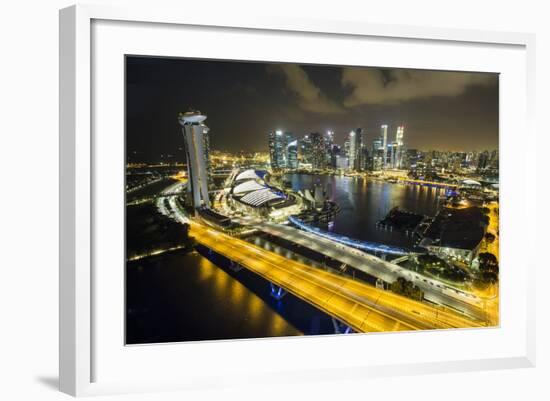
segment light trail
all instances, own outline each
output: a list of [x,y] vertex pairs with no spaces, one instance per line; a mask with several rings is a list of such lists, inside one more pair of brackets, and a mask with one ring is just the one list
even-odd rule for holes
[[477,319],[482,319],[487,315],[483,305],[486,300],[481,295],[455,288],[441,281],[403,267],[347,245],[317,235],[317,232],[310,232],[283,225],[268,223],[256,223],[255,227],[269,234],[277,236],[309,249],[313,250],[376,278],[379,278],[388,283],[392,283],[400,277],[412,282],[422,290],[429,301],[457,309]]
[[455,312],[438,308],[391,293],[330,272],[317,269],[254,246],[247,242],[219,232],[214,236],[207,228],[195,222],[191,222],[191,231],[197,242],[230,259],[278,286],[284,289],[351,327],[358,332],[409,330],[438,329],[468,327],[483,327],[481,323]]
[[339,320],[358,332],[438,329],[474,327],[484,327],[482,322],[456,312],[409,299],[336,274],[311,267],[256,246],[205,226],[188,218],[179,208],[175,196],[168,198],[168,206],[164,211],[177,220],[191,224],[192,234],[199,243],[239,264],[312,305],[318,309]]

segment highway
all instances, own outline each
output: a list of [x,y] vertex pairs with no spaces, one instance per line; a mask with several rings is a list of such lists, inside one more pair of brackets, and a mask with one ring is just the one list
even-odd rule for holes
[[[290,226],[266,222],[253,221],[252,226],[264,232],[284,239],[322,254],[356,269],[389,283],[394,282],[399,276],[415,283],[424,293],[426,299],[435,303],[448,306],[457,309],[478,320],[485,320],[487,316],[484,300],[471,294],[462,292],[459,293],[437,280],[422,275],[354,248],[334,242],[329,240]],[[243,223],[251,223],[249,220],[239,219]]]
[[308,266],[251,244],[243,240],[232,237],[193,221],[190,221],[192,235],[199,243],[228,258],[291,293],[352,328],[355,332],[377,332],[456,328],[483,327],[482,323],[456,312],[412,300],[333,273]]

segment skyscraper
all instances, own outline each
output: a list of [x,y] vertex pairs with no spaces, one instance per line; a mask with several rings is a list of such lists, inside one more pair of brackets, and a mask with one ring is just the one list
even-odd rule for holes
[[343,157],[340,146],[336,144],[332,144],[331,154],[331,158],[330,167],[333,168],[337,168],[337,162],[339,158]]
[[300,162],[308,164],[312,163],[312,146],[311,139],[309,135],[306,135],[301,139],[300,144]]
[[188,175],[189,178],[187,188],[189,196],[188,199],[192,199],[192,206],[198,208],[203,206],[210,207],[208,190],[209,172],[209,140],[208,136],[209,128],[203,123],[207,117],[198,111],[190,111],[178,114],[178,120],[183,130],[187,163]]
[[270,160],[271,168],[275,170],[286,168],[285,152],[286,154],[285,138],[282,131],[278,130],[276,131],[271,131],[269,134],[269,146]]
[[480,171],[484,170],[488,167],[490,158],[490,155],[488,151],[484,151],[480,153],[478,159],[477,170]]
[[361,127],[351,131],[349,135],[349,169],[352,170],[359,171],[361,168],[361,160],[362,138],[362,131]]
[[271,168],[275,170],[282,169],[296,169],[298,166],[298,143],[291,132],[284,132],[277,130],[269,133],[269,148]]
[[311,162],[314,169],[324,169],[326,166],[326,148],[325,141],[322,135],[318,132],[314,132],[309,135],[311,139],[312,153],[312,158]]
[[396,134],[396,138],[395,142],[397,146],[395,153],[395,161],[394,168],[401,168],[403,167],[404,145],[403,139],[404,133],[404,126],[398,126],[397,129]]
[[365,171],[369,170],[370,162],[370,152],[366,139],[366,132],[363,131],[361,142],[360,157],[360,167],[361,171]]
[[386,124],[382,125],[381,126],[382,147],[383,150],[382,169],[385,169],[387,165],[387,149],[388,145],[387,140],[387,131],[388,127]]
[[390,158],[389,165],[388,165],[390,169],[396,168],[396,164],[397,146],[397,142],[393,142],[388,145],[389,149],[389,160]]
[[349,158],[350,149],[350,145],[349,136],[344,143],[344,156],[347,158]]
[[385,154],[387,157],[387,147],[383,147],[383,138],[375,138],[372,143],[371,160],[371,165],[370,167],[372,171],[379,171],[385,168]]
[[287,143],[286,144],[286,169],[298,169],[298,142],[291,134],[287,133],[286,136]]
[[332,154],[334,142],[334,132],[329,130],[325,138],[325,159],[326,157],[325,165],[329,167],[333,167],[332,164]]

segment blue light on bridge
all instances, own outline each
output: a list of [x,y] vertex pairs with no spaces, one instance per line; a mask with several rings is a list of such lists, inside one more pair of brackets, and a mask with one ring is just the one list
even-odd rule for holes
[[286,291],[281,287],[277,286],[270,282],[271,291],[270,295],[274,298],[279,301],[280,300],[286,295]]
[[319,236],[348,246],[367,251],[374,252],[379,252],[396,255],[409,255],[410,251],[402,248],[390,246],[382,244],[354,239],[338,234],[324,231],[316,227],[307,224],[294,216],[290,216],[288,220],[297,227],[311,233]]
[[346,324],[333,317],[332,316],[332,321],[334,329],[335,334],[346,334],[353,333],[353,329],[349,326]]

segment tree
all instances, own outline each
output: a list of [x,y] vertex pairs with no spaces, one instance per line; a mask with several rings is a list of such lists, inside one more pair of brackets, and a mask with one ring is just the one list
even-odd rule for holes
[[472,284],[475,289],[480,290],[485,290],[489,287],[489,283],[479,278],[477,278],[473,280]]
[[494,242],[496,238],[494,234],[487,232],[485,235],[485,239],[487,242],[488,243],[492,243]]
[[486,252],[478,254],[479,269],[482,274],[488,272],[498,276],[499,268],[498,261],[495,255],[490,253]]
[[481,275],[482,280],[487,283],[492,284],[496,284],[494,283],[498,282],[498,277],[496,273],[490,272],[486,271],[488,272],[483,272]]
[[390,290],[395,293],[401,295],[420,301],[423,299],[423,293],[420,288],[416,286],[410,281],[408,281],[401,277],[400,277],[390,285]]
[[442,268],[446,267],[446,265],[445,261],[438,257],[434,255],[428,254],[422,254],[417,257],[417,261],[420,267],[424,268],[429,267],[438,268]]
[[390,289],[391,291],[398,294],[403,294],[404,290],[404,285],[405,279],[404,279],[401,277],[400,276],[397,280],[392,283],[391,282]]

